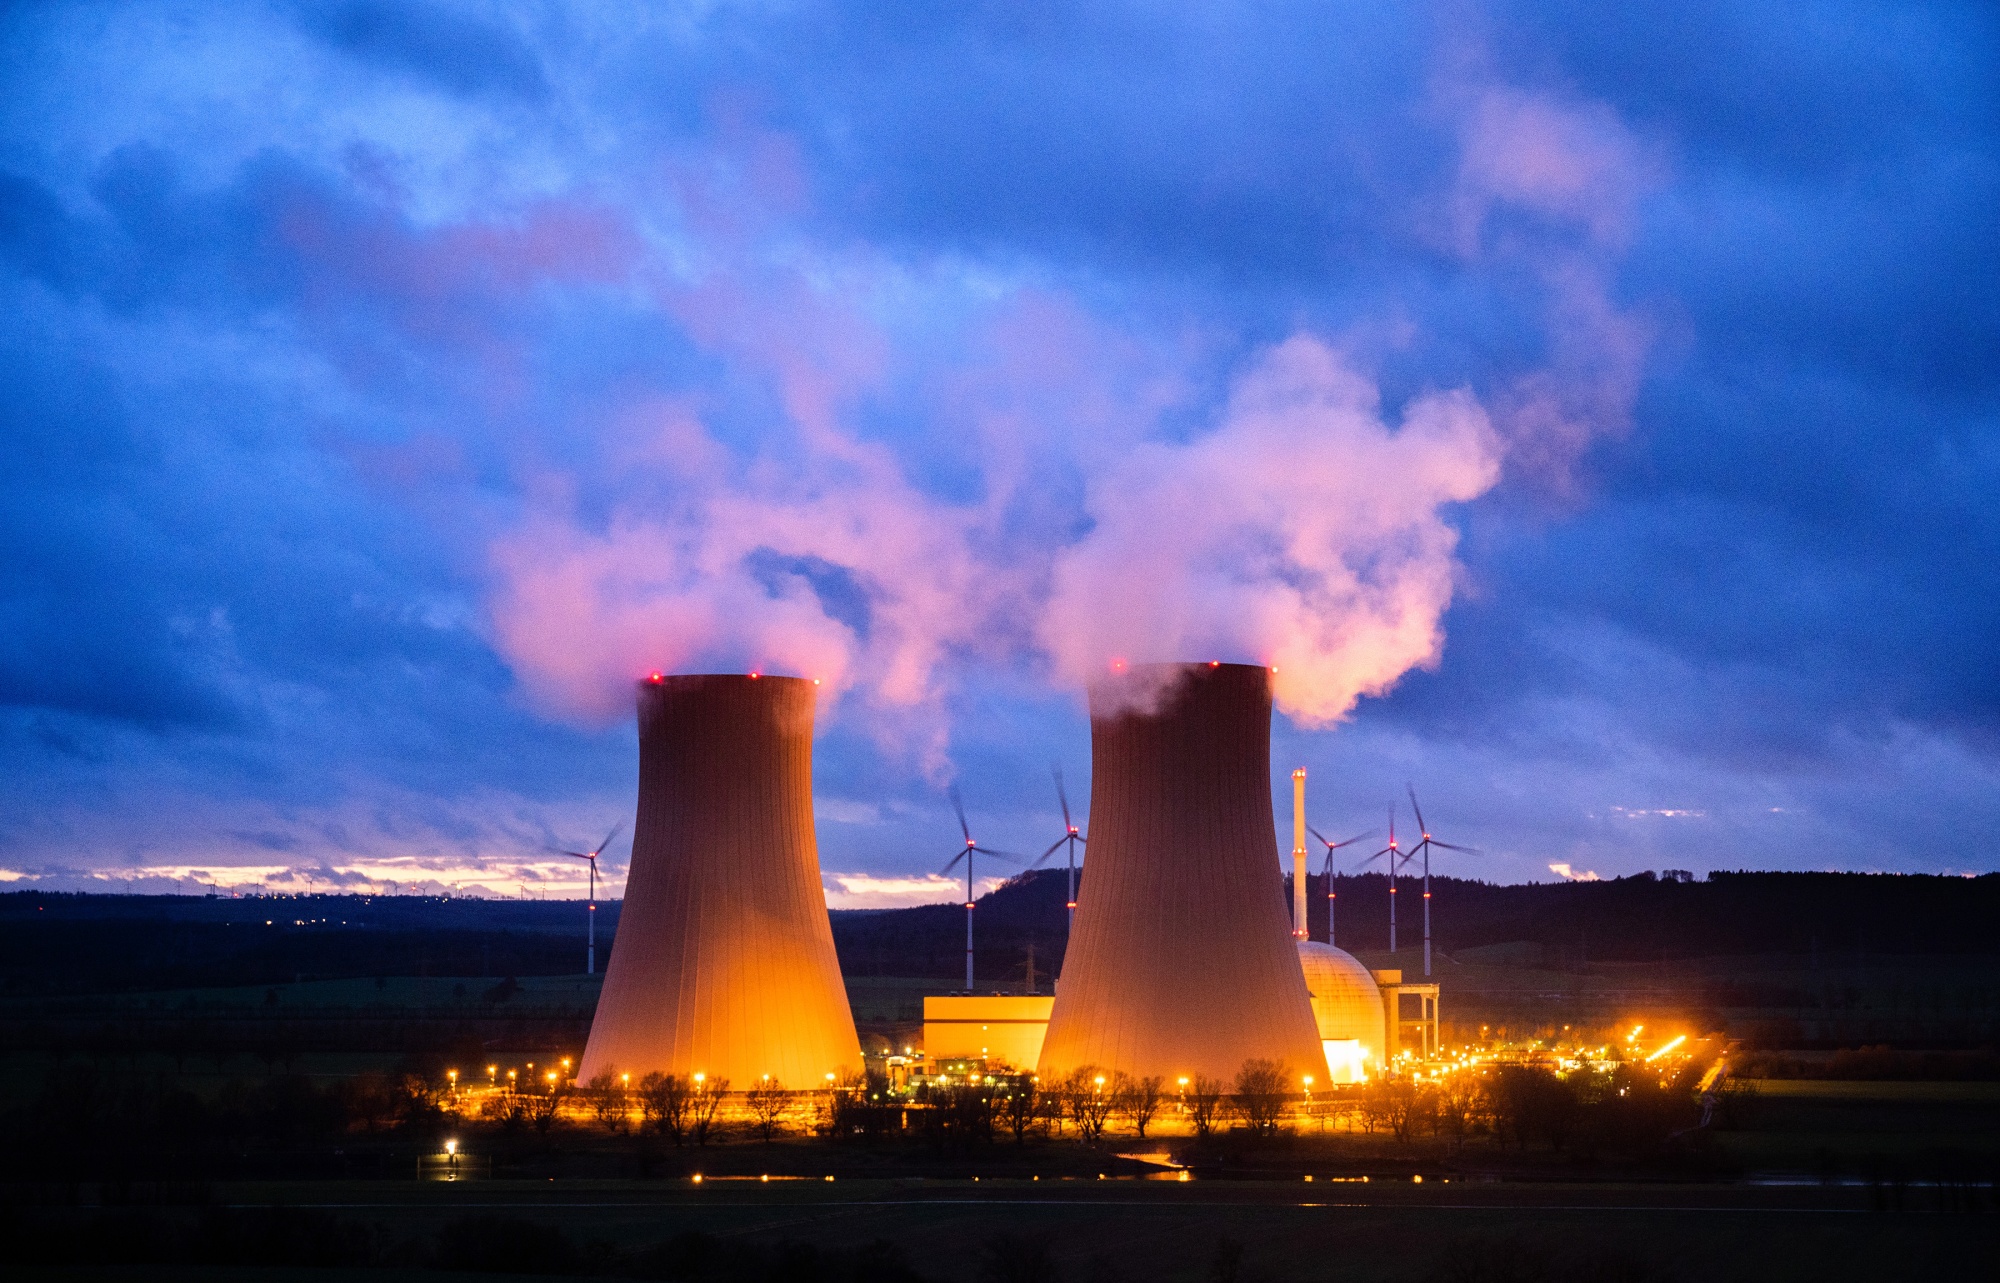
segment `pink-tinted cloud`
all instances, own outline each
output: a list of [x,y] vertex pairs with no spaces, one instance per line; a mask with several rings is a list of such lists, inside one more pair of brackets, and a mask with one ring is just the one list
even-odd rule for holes
[[1112,662],[1217,658],[1270,663],[1280,708],[1303,722],[1320,725],[1344,716],[1362,695],[1384,692],[1411,667],[1434,662],[1442,644],[1441,616],[1453,593],[1455,533],[1439,514],[1443,505],[1475,498],[1498,480],[1500,447],[1481,408],[1463,391],[1425,395],[1404,408],[1398,427],[1383,421],[1377,390],[1322,341],[1301,335],[1261,355],[1237,384],[1218,428],[1185,444],[1154,442],[1130,451],[1121,466],[1092,480],[1087,507],[1096,527],[1058,558],[1041,640],[1070,682],[1086,682]]
[[1627,235],[1633,204],[1651,179],[1653,167],[1613,111],[1600,103],[1571,103],[1501,85],[1486,85],[1467,95],[1457,95],[1462,161],[1453,200],[1454,228],[1461,253],[1474,253],[1485,221],[1496,207],[1510,206],[1581,227],[1600,245],[1620,243]]
[[[1021,289],[943,309],[963,342],[912,341],[882,317],[927,271],[860,247],[834,252],[803,242],[769,211],[805,206],[794,152],[752,133],[749,159],[677,173],[687,247],[638,273],[687,336],[740,376],[769,385],[784,417],[753,447],[721,444],[699,397],[649,398],[616,420],[613,451],[633,496],[587,518],[573,503],[582,481],[554,473],[536,483],[531,514],[492,545],[494,636],[537,698],[596,719],[629,709],[629,682],[649,671],[719,666],[805,673],[878,719],[916,724],[934,765],[944,739],[933,705],[955,670],[985,662],[1044,667],[1063,685],[1082,685],[1114,659],[1242,659],[1273,665],[1280,708],[1306,724],[1328,724],[1440,655],[1459,572],[1448,508],[1488,492],[1506,466],[1559,487],[1591,440],[1624,425],[1650,340],[1645,325],[1610,302],[1608,262],[1644,167],[1609,113],[1494,87],[1454,98],[1465,160],[1443,200],[1472,259],[1515,252],[1482,234],[1493,210],[1521,210],[1562,232],[1536,265],[1550,303],[1545,366],[1498,381],[1484,405],[1467,390],[1431,391],[1385,413],[1377,387],[1328,341],[1307,333],[1250,355],[1224,403],[1194,432],[1164,430],[1165,412],[1188,410],[1187,353],[1137,343],[1057,289]],[[980,481],[976,499],[942,499],[913,478],[907,456],[859,427],[869,406],[916,387],[929,428]]]
[[1461,159],[1451,190],[1442,204],[1442,240],[1471,267],[1502,263],[1541,280],[1549,352],[1542,367],[1517,376],[1493,393],[1494,427],[1508,443],[1510,473],[1561,501],[1574,501],[1580,489],[1576,468],[1595,439],[1626,432],[1655,331],[1641,310],[1615,302],[1612,282],[1639,201],[1661,181],[1662,163],[1607,107],[1492,82],[1476,54],[1466,57],[1437,93],[1437,107],[1457,133]]

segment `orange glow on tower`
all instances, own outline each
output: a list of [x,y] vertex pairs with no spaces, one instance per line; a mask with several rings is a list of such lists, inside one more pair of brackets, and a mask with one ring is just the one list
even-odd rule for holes
[[791,1086],[820,1081],[826,1073],[860,1070],[861,1054],[834,949],[820,876],[811,805],[811,752],[815,689],[808,679],[749,675],[651,677],[639,687],[640,770],[638,811],[625,901],[600,1000],[578,1075],[585,1080],[608,1069],[632,1073],[701,1071],[747,1086],[767,1073]]
[[1259,665],[1146,665],[1095,684],[1090,692],[1093,770],[1089,867],[1037,1072],[1045,1077],[1083,1065],[1170,1078],[1198,1073],[1229,1080],[1249,1057],[1286,1061],[1296,1074],[1323,1062],[1311,1003],[1288,927],[1282,889],[1271,860],[1277,838],[1269,790],[1271,693],[1268,671]]

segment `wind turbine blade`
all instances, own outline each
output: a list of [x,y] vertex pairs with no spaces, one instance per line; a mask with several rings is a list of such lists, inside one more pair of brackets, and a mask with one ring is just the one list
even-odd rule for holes
[[1412,785],[1406,783],[1406,787],[1418,825],[1420,833],[1427,833],[1427,826],[1424,821]]
[[1059,764],[1052,764],[1052,771],[1058,794],[1066,830],[1073,827],[1063,779]]
[[1039,867],[1057,851],[1070,839],[1066,834],[1063,838],[1059,838],[1034,860],[1030,867]]
[[1025,856],[1015,853],[986,848],[982,846],[968,847],[968,850],[975,851],[982,855],[1016,861],[1026,860]]
[[972,848],[967,848],[958,853],[941,871],[940,876],[950,875],[961,861],[966,860]]
[[601,853],[615,838],[622,828],[622,821],[616,824],[603,841],[599,843],[592,853],[593,857]]
[[969,848],[972,844],[967,821],[959,790],[954,784],[948,791],[950,799],[954,807],[964,837]]
[[1335,845],[1327,840],[1316,828],[1308,824],[1306,829],[1314,838],[1330,848]]
[[1432,840],[1430,844],[1442,849],[1471,854],[1482,854],[1481,849],[1451,844],[1440,841]]

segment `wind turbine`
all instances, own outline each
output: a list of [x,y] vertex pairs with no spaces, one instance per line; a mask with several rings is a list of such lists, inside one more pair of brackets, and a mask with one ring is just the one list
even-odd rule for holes
[[1406,859],[1414,859],[1421,853],[1423,864],[1424,957],[1424,973],[1427,978],[1432,974],[1432,947],[1430,906],[1431,898],[1428,861],[1431,847],[1463,853],[1476,854],[1478,849],[1454,845],[1433,839],[1427,829],[1412,786],[1406,785],[1421,835],[1421,840]]
[[1052,772],[1060,801],[1066,833],[1033,861],[1029,868],[1038,868],[1059,848],[1068,844],[1068,877],[1066,903],[1069,927],[1073,928],[1076,905],[1076,845],[1080,842],[1087,842],[1071,818],[1061,772],[1059,765],[1052,765]]
[[1367,858],[1355,867],[1358,872],[1382,857],[1387,856],[1386,868],[1388,873],[1389,893],[1389,953],[1394,954],[1397,948],[1396,881],[1400,863],[1407,863],[1408,858],[1400,852],[1394,828],[1393,804],[1389,814],[1389,837],[1387,846]]
[[595,954],[594,934],[595,896],[595,877],[598,857],[616,836],[622,827],[622,821],[607,834],[605,839],[589,852],[560,850],[558,854],[587,861],[589,866],[589,876],[587,965],[586,974],[594,974]]
[[1329,841],[1314,827],[1308,825],[1308,832],[1326,848],[1326,858],[1323,870],[1328,902],[1328,945],[1336,945],[1335,930],[1335,898],[1333,856],[1334,851],[1362,840],[1373,833],[1365,833],[1337,842]]
[[965,991],[970,995],[974,990],[974,936],[973,919],[975,907],[974,888],[974,854],[1020,861],[1020,856],[978,846],[970,834],[958,788],[954,785],[948,792],[958,817],[965,845],[941,872],[948,876],[962,859],[966,864],[966,974]]

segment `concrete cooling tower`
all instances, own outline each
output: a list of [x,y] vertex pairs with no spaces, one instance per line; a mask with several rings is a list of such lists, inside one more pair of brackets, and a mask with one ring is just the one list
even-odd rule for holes
[[1267,669],[1253,665],[1139,665],[1090,689],[1093,769],[1087,871],[1038,1069],[1044,1077],[1087,1064],[1173,1080],[1198,1073],[1229,1081],[1249,1057],[1287,1062],[1295,1075],[1322,1074],[1325,1061],[1284,905],[1272,805],[1269,741],[1272,702]]
[[611,1068],[637,1077],[652,1070],[729,1079],[736,1089],[747,1088],[768,1074],[793,1089],[820,1086],[828,1074],[860,1070],[862,1057],[834,948],[820,877],[812,809],[811,758],[815,686],[806,679],[746,675],[684,675],[644,680],[639,687],[640,771],[632,860],[616,938],[579,1074],[585,1079]]

